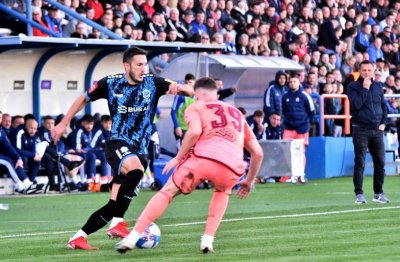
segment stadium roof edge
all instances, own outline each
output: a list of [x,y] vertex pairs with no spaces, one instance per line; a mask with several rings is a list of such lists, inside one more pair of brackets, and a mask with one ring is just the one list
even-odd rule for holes
[[137,46],[150,51],[157,51],[158,53],[179,51],[180,52],[190,52],[213,51],[222,50],[225,46],[211,44],[207,45],[198,43],[170,42],[152,42],[129,40],[119,40],[97,39],[60,38],[37,37],[21,36],[13,36],[9,37],[0,37],[0,51],[3,51],[13,49],[36,48],[49,48],[66,47],[82,49],[102,49],[106,48],[123,49],[133,46]]

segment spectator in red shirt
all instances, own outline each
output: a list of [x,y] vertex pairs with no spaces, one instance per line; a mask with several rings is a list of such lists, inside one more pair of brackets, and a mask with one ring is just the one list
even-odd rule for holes
[[[40,8],[38,7],[33,6],[32,9],[32,19],[43,26],[44,27],[50,30],[51,30],[49,26],[46,24],[42,18],[42,12]],[[35,27],[32,27],[33,32],[33,36],[48,37],[50,36],[39,29]]]
[[100,20],[104,13],[104,10],[102,4],[97,0],[88,0],[87,2],[87,6],[93,8],[95,13],[93,19],[93,20],[97,21]]

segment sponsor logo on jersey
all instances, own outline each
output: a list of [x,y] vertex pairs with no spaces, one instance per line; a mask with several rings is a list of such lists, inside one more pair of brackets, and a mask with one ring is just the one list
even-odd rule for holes
[[215,130],[215,135],[218,136],[219,136],[231,142],[234,142],[236,140],[236,136],[234,132],[232,130],[222,127],[224,128],[219,128]]
[[88,92],[89,94],[96,90],[98,86],[98,82],[97,82],[93,83],[93,85],[89,88]]
[[113,94],[114,97],[121,98],[123,97],[123,94]]
[[127,113],[138,112],[142,112],[147,111],[148,107],[149,106],[139,107],[132,107],[122,106],[118,106],[118,112],[123,114]]

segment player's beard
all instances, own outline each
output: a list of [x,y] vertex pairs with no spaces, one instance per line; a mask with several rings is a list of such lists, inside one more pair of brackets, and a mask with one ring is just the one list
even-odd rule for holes
[[136,83],[139,83],[143,81],[139,80],[136,78],[134,73],[133,72],[129,72],[129,75],[132,80]]

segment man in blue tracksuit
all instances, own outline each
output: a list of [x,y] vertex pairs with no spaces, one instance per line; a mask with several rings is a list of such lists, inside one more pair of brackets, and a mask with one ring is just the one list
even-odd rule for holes
[[288,91],[287,82],[287,75],[282,71],[278,71],[275,76],[275,81],[271,83],[269,87],[266,90],[264,94],[264,104],[263,108],[264,114],[264,122],[266,122],[272,112],[276,112],[280,114],[282,114],[282,96]]
[[[43,187],[40,185],[34,184],[27,176],[24,170],[24,163],[20,155],[11,144],[5,132],[0,125],[0,166],[4,166],[12,179],[14,183],[14,186],[17,192],[29,194],[34,193],[41,189]],[[2,113],[0,110],[0,121],[2,118]]]
[[[314,104],[311,98],[308,93],[303,90],[300,85],[299,74],[292,74],[289,79],[289,91],[283,95],[282,100],[282,111],[284,118],[284,127],[283,138],[284,140],[297,139],[303,139],[304,143],[304,149],[308,146],[309,140],[309,134],[310,124],[312,121],[315,110]],[[306,160],[305,151],[304,151],[303,160],[304,171],[305,170]],[[299,181],[304,184],[304,175],[299,177]]]
[[356,195],[355,204],[362,204],[367,203],[362,190],[363,180],[363,176],[365,164],[365,159],[367,148],[372,156],[374,166],[373,186],[374,192],[373,202],[382,203],[388,203],[389,201],[383,193],[383,188],[385,169],[385,153],[383,137],[387,115],[387,110],[384,99],[383,88],[377,82],[373,81],[374,69],[372,62],[365,60],[360,63],[360,76],[357,81],[354,81],[349,84],[347,94],[350,102],[351,120],[354,149],[355,154],[353,178],[354,190]]

